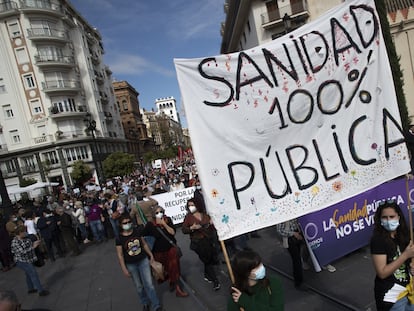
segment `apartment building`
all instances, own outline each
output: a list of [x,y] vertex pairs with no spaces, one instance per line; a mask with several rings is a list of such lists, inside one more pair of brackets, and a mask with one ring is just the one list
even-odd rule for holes
[[31,178],[40,181],[53,181],[69,187],[73,184],[70,175],[73,163],[79,159],[90,165],[100,182],[105,182],[101,164],[108,154],[117,151],[126,152],[127,148],[119,112],[114,95],[111,78],[111,70],[101,61],[104,50],[101,37],[97,29],[93,28],[66,0],[22,0],[0,2],[0,147],[0,167],[6,186],[18,185],[22,180]]
[[[328,10],[344,2],[343,0],[225,0],[224,9],[227,18],[221,25],[222,42],[221,47],[221,53],[226,54],[252,48],[275,39],[317,18]],[[404,83],[404,90],[407,101],[408,112],[413,123],[414,120],[414,81],[414,0],[385,0],[391,31],[400,60],[401,67],[403,71]]]

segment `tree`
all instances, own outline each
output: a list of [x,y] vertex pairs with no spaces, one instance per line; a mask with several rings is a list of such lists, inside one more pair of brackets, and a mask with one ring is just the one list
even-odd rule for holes
[[22,180],[19,185],[19,186],[23,188],[36,183],[37,181],[36,179],[32,178],[22,178]]
[[71,177],[75,185],[81,186],[82,185],[92,177],[92,172],[91,167],[81,160],[75,161],[72,167]]
[[108,156],[103,162],[103,167],[105,176],[111,177],[128,175],[133,171],[135,158],[134,155],[129,154],[121,152],[115,152]]
[[403,89],[403,77],[399,62],[399,58],[397,54],[395,46],[393,42],[387,17],[387,13],[385,3],[385,1],[381,0],[375,0],[376,6],[380,20],[382,31],[389,59],[391,69],[393,77],[394,85],[402,123],[403,129],[407,130],[409,126],[408,110],[407,108],[406,101]]

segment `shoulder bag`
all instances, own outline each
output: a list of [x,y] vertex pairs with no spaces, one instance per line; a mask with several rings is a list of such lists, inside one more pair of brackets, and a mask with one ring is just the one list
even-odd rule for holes
[[160,233],[172,246],[176,248],[177,255],[180,259],[181,258],[183,254],[182,255],[182,251],[181,248],[172,241],[159,227],[155,227]]

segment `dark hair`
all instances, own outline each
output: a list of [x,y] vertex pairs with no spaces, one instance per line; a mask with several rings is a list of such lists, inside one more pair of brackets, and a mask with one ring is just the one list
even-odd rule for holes
[[378,207],[374,216],[374,235],[378,235],[383,237],[387,245],[391,246],[394,251],[396,250],[395,243],[392,241],[390,233],[381,225],[381,216],[384,209],[389,208],[393,208],[400,218],[398,227],[396,232],[395,241],[403,252],[409,243],[410,238],[409,229],[405,220],[404,214],[403,214],[401,209],[398,204],[394,201],[386,201],[381,203]]
[[189,203],[192,202],[190,203],[194,203],[194,204],[197,209],[198,212],[200,210],[198,209],[196,201],[195,202],[194,198],[191,198],[187,200],[186,205],[186,209],[189,214],[191,214],[189,207]]
[[[242,250],[235,254],[232,263],[232,267],[235,279],[235,285],[239,290],[248,294],[251,295],[253,294],[249,285],[249,276],[251,272],[254,268],[258,267],[262,261],[260,256],[255,252],[246,250]],[[258,280],[258,283],[263,285],[265,287],[269,287],[269,281],[266,277],[262,280]]]
[[131,221],[132,223],[132,217],[128,214],[130,213],[125,213],[121,215],[118,220],[118,226],[121,232],[122,230],[123,232],[122,223],[123,221],[127,219]]

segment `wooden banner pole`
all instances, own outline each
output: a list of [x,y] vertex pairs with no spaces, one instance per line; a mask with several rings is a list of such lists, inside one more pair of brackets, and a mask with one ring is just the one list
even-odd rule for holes
[[227,251],[224,241],[220,241],[221,246],[226,263],[229,273],[230,278],[233,285],[235,282],[235,280],[231,265],[229,257]]

